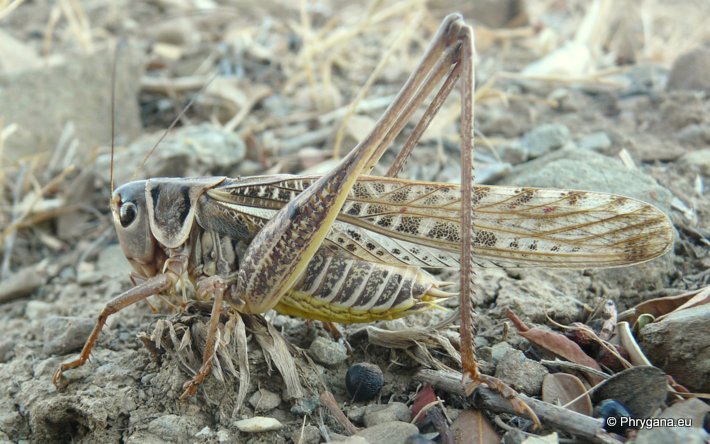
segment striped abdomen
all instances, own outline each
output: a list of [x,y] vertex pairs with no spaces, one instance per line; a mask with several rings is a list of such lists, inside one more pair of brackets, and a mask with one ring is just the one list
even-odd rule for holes
[[404,267],[388,266],[335,255],[321,249],[316,254],[292,289],[283,297],[275,308],[279,313],[317,320],[345,323],[368,322],[398,318],[438,306],[436,300],[452,295],[438,289],[442,284],[438,282],[429,274],[415,267]]

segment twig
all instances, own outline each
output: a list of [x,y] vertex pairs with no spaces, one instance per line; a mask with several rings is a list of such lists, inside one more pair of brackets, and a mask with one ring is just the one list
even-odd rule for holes
[[336,401],[331,392],[325,391],[320,394],[320,400],[323,405],[328,409],[333,416],[347,431],[352,436],[360,430],[347,418],[338,405]]
[[564,361],[559,359],[553,360],[541,360],[540,363],[546,366],[552,366],[560,368],[564,368],[594,375],[599,377],[603,379],[607,379],[611,376],[603,372],[584,365],[568,361]]
[[[528,405],[545,424],[553,428],[561,430],[586,439],[591,442],[605,444],[618,444],[619,442],[603,429],[602,421],[561,407],[519,394],[519,398]],[[434,370],[424,369],[419,371],[414,376],[414,380],[429,383],[438,388],[461,396],[465,396],[465,389],[461,382],[461,374]],[[496,392],[484,386],[479,386],[473,394],[470,399],[476,407],[500,413],[518,414],[509,401]]]

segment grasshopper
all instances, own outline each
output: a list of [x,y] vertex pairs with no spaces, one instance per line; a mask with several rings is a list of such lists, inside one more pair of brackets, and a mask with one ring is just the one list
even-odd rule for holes
[[[479,372],[474,354],[473,295],[474,267],[481,261],[564,268],[615,267],[645,262],[666,253],[672,245],[672,226],[667,216],[654,206],[626,197],[595,192],[474,185],[473,178],[474,66],[473,30],[456,13],[445,18],[418,66],[372,130],[333,170],[321,177],[282,175],[248,177],[160,178],[130,182],[113,191],[110,205],[119,242],[133,269],[136,286],[107,302],[78,358],[62,364],[52,377],[55,385],[60,386],[63,372],[85,364],[109,315],[158,293],[192,286],[198,299],[214,300],[202,365],[196,375],[185,383],[182,398],[192,396],[211,370],[220,313],[224,302],[239,313],[263,313],[269,310],[316,320],[350,323],[399,318],[438,306],[437,301],[454,295],[443,290],[451,283],[438,282],[422,268],[460,267],[461,354],[464,379],[471,387],[483,382],[511,398],[516,394],[500,381]],[[400,179],[396,177],[426,128],[459,79],[461,88],[460,136],[462,176],[460,185]],[[422,117],[415,125],[385,177],[369,176],[375,165],[418,108],[435,92]]]

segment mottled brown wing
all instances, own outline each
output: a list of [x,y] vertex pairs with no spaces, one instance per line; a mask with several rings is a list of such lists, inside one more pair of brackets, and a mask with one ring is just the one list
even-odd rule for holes
[[[540,266],[562,268],[614,267],[647,261],[665,253],[672,245],[673,229],[667,216],[652,205],[627,197],[595,192],[489,186],[477,186],[474,193],[475,223],[477,235],[475,252],[482,265],[498,264],[508,266]],[[368,176],[359,178],[337,220],[327,237],[326,247],[369,261],[437,268],[458,266],[461,231],[461,193],[458,185]],[[208,195],[225,205],[256,218],[268,219],[272,213],[314,181],[317,177],[271,176],[228,181],[209,191]]]

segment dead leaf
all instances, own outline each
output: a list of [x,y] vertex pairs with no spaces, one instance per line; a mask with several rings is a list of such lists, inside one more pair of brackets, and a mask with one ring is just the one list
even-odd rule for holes
[[619,314],[618,321],[626,321],[633,325],[641,314],[649,314],[658,317],[671,312],[684,304],[692,298],[701,292],[701,290],[695,290],[693,291],[684,293],[679,295],[669,296],[648,300],[641,303],[630,309]]
[[[601,369],[597,362],[586,354],[577,344],[561,334],[527,326],[509,309],[505,313],[518,330],[520,335],[537,345],[569,361],[601,371]],[[588,374],[587,377],[593,384],[597,384],[604,379],[594,375]]]
[[624,405],[635,417],[642,418],[650,417],[665,401],[667,394],[667,382],[665,372],[655,367],[647,366],[640,366],[631,368],[617,374],[595,387],[591,395],[592,400],[595,405],[606,399],[613,399]]
[[[542,400],[556,405],[561,405],[573,411],[589,416],[592,414],[592,404],[589,395],[585,394],[586,390],[582,382],[576,376],[565,373],[547,374],[543,380],[542,393]],[[571,404],[567,405],[573,399],[578,399]]]
[[451,426],[451,430],[456,444],[496,444],[500,442],[501,438],[486,417],[480,411],[468,410],[463,410]]

